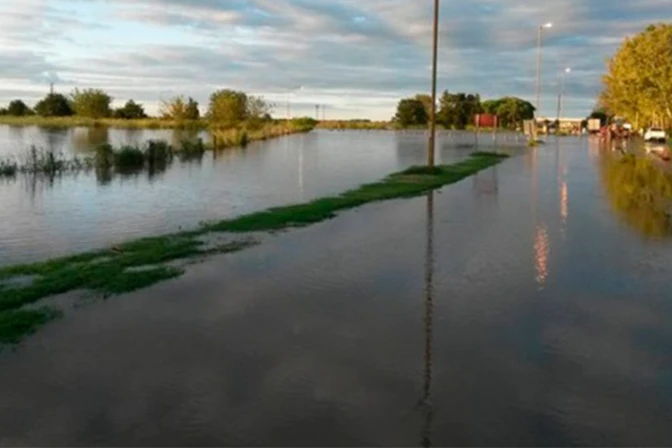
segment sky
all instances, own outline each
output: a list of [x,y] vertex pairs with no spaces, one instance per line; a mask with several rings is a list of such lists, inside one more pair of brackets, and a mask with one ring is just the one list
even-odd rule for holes
[[[156,112],[160,100],[180,94],[195,97],[205,109],[209,95],[219,88],[230,88],[262,96],[274,105],[274,116],[286,116],[288,99],[292,115],[315,115],[315,104],[324,105],[319,117],[390,119],[400,98],[430,91],[433,0],[0,0],[0,105],[20,97],[31,105],[46,94],[52,81],[57,92],[70,93],[73,88],[102,88],[112,95],[119,106],[130,98],[143,103],[151,114]],[[544,31],[541,115],[555,116],[561,73],[570,66],[562,116],[585,117],[596,103],[607,61],[625,38],[645,28],[647,24],[672,20],[672,0],[441,0],[439,67],[439,90],[480,93],[484,99],[515,95],[535,103],[537,39],[540,24],[553,21],[553,27]]]

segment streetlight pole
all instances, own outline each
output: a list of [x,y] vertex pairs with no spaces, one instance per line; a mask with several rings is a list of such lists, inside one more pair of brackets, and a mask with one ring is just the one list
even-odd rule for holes
[[536,95],[536,112],[538,116],[540,113],[540,108],[541,86],[542,51],[543,31],[545,29],[552,28],[553,24],[550,22],[543,25],[539,26],[538,33],[537,58],[537,72]]
[[561,73],[560,89],[558,94],[557,115],[557,122],[556,133],[559,133],[560,124],[560,120],[562,108],[562,101],[565,89],[566,83],[566,75],[571,72],[571,68],[567,68]]
[[433,37],[433,51],[432,74],[432,98],[430,124],[430,135],[428,153],[428,166],[432,171],[435,166],[436,129],[436,113],[437,91],[438,52],[438,41],[439,13],[440,7],[439,0],[434,0],[434,14]]

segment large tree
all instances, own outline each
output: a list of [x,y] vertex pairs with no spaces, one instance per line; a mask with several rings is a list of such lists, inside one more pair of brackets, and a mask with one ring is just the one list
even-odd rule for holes
[[612,115],[620,116],[632,122],[636,128],[652,125],[660,125],[668,127],[672,125],[672,24],[650,25],[646,30],[632,38],[627,38],[616,54],[608,63],[608,72],[603,78],[604,89],[600,101]]
[[438,122],[447,128],[465,129],[469,124],[473,122],[473,117],[483,111],[480,100],[479,94],[469,94],[463,93],[451,94],[446,90],[442,95],[439,102],[440,107],[438,115]]
[[428,117],[426,111],[425,106],[422,101],[416,98],[407,98],[401,100],[398,105],[396,114],[394,120],[402,127],[426,125],[428,121]]
[[208,118],[213,126],[223,128],[233,127],[248,119],[248,96],[243,92],[225,89],[214,92],[210,98],[208,114]]
[[9,103],[7,110],[7,114],[13,116],[23,116],[30,115],[34,112],[21,100],[15,100]]
[[72,99],[72,106],[76,115],[83,117],[97,119],[110,117],[112,114],[111,106],[112,98],[106,93],[99,89],[88,89],[80,90],[76,88],[71,95]]
[[74,114],[71,104],[64,95],[57,93],[50,93],[43,99],[36,104],[35,111],[38,115],[46,117],[57,117],[70,116]]
[[192,97],[186,98],[183,96],[177,96],[165,101],[161,101],[160,112],[162,118],[168,120],[172,120],[180,122],[187,120],[197,120],[200,118],[200,114],[198,104]]

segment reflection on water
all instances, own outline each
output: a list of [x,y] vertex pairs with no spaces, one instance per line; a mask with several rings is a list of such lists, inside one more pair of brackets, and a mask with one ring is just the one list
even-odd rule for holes
[[[152,166],[148,171],[116,174],[95,170],[50,179],[38,176],[30,178],[19,176],[15,182],[2,183],[0,198],[4,206],[0,229],[0,263],[25,262],[87,249],[103,247],[133,238],[174,232],[182,228],[193,228],[203,221],[219,220],[275,206],[300,202],[343,191],[413,165],[425,163],[426,141],[423,132],[343,132],[315,131],[308,134],[296,135],[251,144],[246,149],[236,148],[216,153],[208,152],[201,159],[186,161],[176,160],[168,166]],[[103,142],[114,146],[142,144],[148,140],[164,140],[176,144],[184,139],[200,137],[207,141],[207,136],[190,131],[92,128],[83,128],[47,130],[35,127],[15,128],[0,125],[0,155],[24,153],[31,144],[79,157],[87,154]],[[445,164],[466,158],[475,148],[464,149],[460,145],[473,141],[473,134],[453,134],[450,142],[439,140],[441,144],[436,158]],[[492,141],[484,142],[480,150],[491,149]]]
[[535,229],[534,245],[536,277],[536,280],[540,288],[543,289],[549,276],[549,271],[548,264],[550,248],[550,243],[547,226],[540,224]]
[[658,238],[672,236],[672,229],[670,215],[672,208],[672,176],[664,171],[660,161],[647,156],[623,155],[608,153],[604,153],[600,159],[599,166],[599,171],[603,186],[613,209],[621,219],[644,236]]

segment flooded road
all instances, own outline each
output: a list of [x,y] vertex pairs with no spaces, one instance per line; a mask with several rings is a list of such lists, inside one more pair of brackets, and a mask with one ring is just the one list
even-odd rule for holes
[[[146,173],[101,179],[94,173],[65,174],[52,179],[27,175],[0,182],[0,265],[34,261],[95,248],[105,247],[139,237],[160,235],[198,226],[201,221],[220,220],[275,206],[300,202],[346,190],[424,161],[427,142],[425,132],[348,132],[315,131],[310,133],[251,144],[245,149],[232,149],[216,153],[207,152],[202,160],[173,163],[167,171],[150,176]],[[109,142],[114,145],[141,143],[151,139],[164,139],[174,144],[184,138],[207,135],[167,130],[129,130],[98,128],[53,129],[0,126],[0,155],[21,157],[33,145],[69,155],[88,155],[98,145]],[[445,133],[440,137],[439,160],[448,163],[462,159],[476,149],[474,133]],[[497,145],[524,146],[524,140],[514,135],[500,135]],[[479,150],[490,149],[496,145],[491,135],[480,137]]]
[[184,277],[135,293],[86,306],[45,327],[16,350],[0,353],[0,445],[140,445],[369,446],[573,446],[577,445],[644,446],[672,444],[672,284],[672,240],[657,198],[636,206],[626,199],[633,196],[655,198],[663,183],[653,188],[640,173],[648,167],[629,166],[587,140],[561,139],[426,197],[374,204],[341,214],[337,219],[280,235],[256,247],[191,267]]

